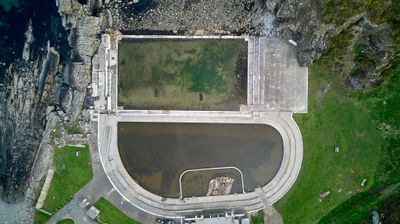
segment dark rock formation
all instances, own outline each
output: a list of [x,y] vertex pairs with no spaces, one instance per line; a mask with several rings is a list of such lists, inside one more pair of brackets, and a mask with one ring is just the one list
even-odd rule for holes
[[70,30],[69,43],[74,50],[67,68],[64,72],[65,77],[70,81],[70,87],[67,92],[65,97],[62,102],[62,107],[68,119],[76,119],[81,112],[83,103],[86,95],[86,88],[90,81],[91,63],[92,58],[100,44],[100,33],[105,31],[106,28],[111,26],[109,11],[100,9],[102,1],[91,0],[85,5],[81,5],[78,1],[58,0],[59,12],[62,18],[63,23],[66,28]]
[[350,89],[356,90],[377,82],[379,74],[388,63],[388,59],[393,52],[391,51],[392,41],[392,29],[388,24],[384,23],[375,24],[369,21],[369,17],[373,17],[372,13],[364,10],[346,16],[342,15],[338,18],[334,18],[335,12],[327,19],[328,9],[332,10],[331,1],[291,0],[265,0],[264,9],[276,14],[275,24],[278,38],[286,40],[294,40],[297,44],[297,56],[299,64],[305,66],[311,65],[313,61],[321,57],[324,51],[330,47],[333,38],[343,32],[351,32],[352,36],[347,51],[351,53],[346,56],[346,60],[353,63],[349,69],[343,71],[345,77],[349,77],[348,82]]
[[54,49],[48,47],[46,52],[40,57],[34,61],[24,61],[20,60],[11,64],[7,72],[7,77],[12,77],[6,88],[5,85],[0,93],[0,146],[1,150],[0,177],[2,189],[1,195],[8,201],[13,201],[17,198],[22,195],[36,153],[39,146],[45,125],[46,106],[50,104],[53,104],[57,94],[56,89],[51,88],[57,81],[55,77],[58,72],[60,56]]
[[353,49],[353,56],[349,60],[353,60],[353,66],[349,72],[348,83],[351,90],[357,90],[361,88],[364,88],[371,84],[379,84],[379,74],[389,62],[389,56],[393,53],[391,49],[392,43],[391,34],[388,27],[383,25],[377,26],[370,23],[363,18],[348,30],[354,34],[352,49]]
[[205,30],[215,33],[236,32],[246,33],[252,26],[252,18],[257,8],[254,1],[243,1],[221,0],[216,1],[204,0],[187,0],[183,1],[167,0],[158,0],[144,1],[140,0],[137,4],[130,1],[110,1],[104,6],[110,9],[112,15],[114,28],[123,31],[128,30],[157,31],[161,30],[174,31],[184,31]]
[[[6,75],[9,79],[5,85],[1,86],[0,97],[0,195],[10,203],[22,197],[27,186],[26,184],[34,165],[37,152],[41,147],[42,136],[47,135],[54,126],[56,121],[74,121],[81,113],[86,93],[85,89],[90,80],[91,60],[100,42],[100,33],[111,24],[109,12],[102,10],[96,13],[101,2],[96,0],[88,1],[85,5],[81,5],[77,0],[56,0],[64,27],[70,31],[68,42],[72,48],[71,59],[60,66],[60,55],[50,46],[38,56],[30,57],[29,45],[32,41],[30,27],[26,34],[26,46],[24,50],[24,60],[19,60],[11,64]],[[47,124],[50,120],[51,125]]]

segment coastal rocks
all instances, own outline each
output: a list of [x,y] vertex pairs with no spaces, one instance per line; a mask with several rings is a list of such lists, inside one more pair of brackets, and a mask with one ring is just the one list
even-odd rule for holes
[[[75,46],[74,50],[82,57],[84,63],[90,62],[90,59],[94,54],[98,47],[100,43],[98,36],[100,32],[101,18],[92,16],[86,16],[80,19],[77,27],[75,43],[69,43],[73,46]],[[87,67],[90,67],[90,64],[86,64]]]
[[272,13],[276,13],[276,10],[280,2],[280,0],[266,0],[265,5],[266,9],[270,12]]
[[7,77],[12,77],[7,87],[4,91],[0,91],[0,128],[0,147],[1,151],[0,176],[3,191],[0,193],[6,200],[11,202],[22,196],[25,188],[25,183],[27,180],[38,148],[40,143],[45,126],[46,105],[50,104],[55,97],[50,95],[55,94],[50,87],[54,81],[54,77],[58,70],[59,56],[57,52],[48,46],[47,55],[38,58],[34,61],[27,62],[20,60],[11,64],[7,71]]
[[353,33],[355,37],[353,39],[353,49],[354,53],[353,64],[349,73],[348,83],[351,90],[357,90],[379,82],[379,74],[382,70],[389,62],[389,57],[393,53],[391,49],[392,43],[391,34],[388,27],[384,26],[377,26],[364,19],[362,19],[350,29]]
[[[73,50],[69,64],[64,72],[64,77],[72,82],[69,83],[69,88],[62,102],[62,108],[69,120],[75,120],[80,115],[86,94],[86,88],[91,80],[90,76],[91,66],[91,60],[100,44],[100,33],[110,26],[112,22],[110,14],[107,10],[101,10],[98,8],[102,5],[96,1],[90,1],[90,4],[82,5],[77,0],[58,0],[59,12],[65,23],[65,28],[70,30],[70,34],[68,38],[69,43]],[[94,11],[100,11],[99,16],[94,15]]]
[[[29,208],[33,188],[36,184],[51,155],[52,147],[48,145],[50,137],[50,131],[62,122],[72,122],[82,116],[82,110],[86,87],[90,80],[91,59],[99,44],[99,33],[111,24],[110,14],[101,9],[98,17],[94,12],[98,10],[92,4],[82,5],[76,0],[56,0],[62,18],[62,23],[66,29],[70,30],[69,43],[73,49],[70,61],[66,60],[61,61],[59,53],[48,43],[47,48],[43,46],[36,46],[33,50],[30,46],[41,44],[34,40],[32,33],[34,27],[29,23],[25,36],[25,45],[22,58],[12,62],[6,71],[5,77],[7,78],[5,86],[0,83],[0,198],[9,203],[20,201],[24,195],[25,203]],[[89,120],[83,119],[84,125],[78,124],[87,130]],[[84,137],[77,140],[87,140],[88,134],[84,131]]]
[[231,190],[233,185],[234,179],[233,179],[229,177],[218,177],[213,179],[209,182],[209,186],[208,190],[207,195],[208,196],[225,195],[230,194]]
[[32,33],[33,30],[32,25],[32,21],[30,20],[28,24],[28,28],[25,33],[26,42],[25,40],[22,56],[23,60],[28,61],[30,56],[30,46],[32,43],[34,39]]
[[78,19],[82,16],[82,5],[77,2],[78,1],[72,0],[56,0],[56,4],[58,7],[58,11],[61,17],[62,25],[67,29],[72,29],[76,27]]
[[290,40],[291,39],[295,41],[298,45],[296,49],[299,64],[303,66],[308,66],[316,59],[320,57],[323,51],[327,46],[326,32],[328,31],[327,27],[322,24],[316,11],[310,2],[311,1],[290,1],[266,1],[266,9],[272,12],[276,12],[276,23],[275,23],[277,32],[280,39]]
[[151,1],[140,1],[135,4],[129,4],[129,1],[110,1],[110,3],[105,5],[111,12],[113,19],[113,28],[118,30],[127,31],[133,30],[164,31],[169,31],[178,30],[182,31],[191,30],[224,30],[230,32],[245,32],[246,28],[252,25],[251,19],[255,10],[254,1],[241,1],[221,0],[217,1],[201,0],[188,0],[182,1],[166,0],[155,0]]
[[350,32],[354,37],[350,38],[350,42],[347,47],[347,55],[341,55],[344,59],[337,63],[342,64],[352,61],[353,65],[345,65],[340,71],[344,77],[347,77],[347,84],[351,90],[356,90],[367,87],[372,84],[379,84],[379,75],[388,63],[388,60],[392,54],[391,48],[392,44],[391,29],[386,23],[374,24],[368,21],[368,12],[362,11],[347,17],[341,18],[332,23],[332,17],[326,18],[324,10],[328,8],[328,1],[294,0],[265,0],[264,6],[265,10],[276,14],[274,25],[275,25],[277,33],[277,38],[285,40],[294,40],[297,44],[296,48],[298,61],[301,66],[308,66],[312,64],[314,60],[320,58],[324,51],[333,44],[331,39],[345,32]]
[[[26,171],[29,171],[31,163],[25,161],[32,159],[36,150],[39,145],[38,141],[44,128],[40,125],[36,128],[31,127],[36,123],[33,119],[34,110],[32,106],[39,100],[35,97],[37,94],[35,90],[39,84],[37,81],[39,74],[35,73],[32,65],[21,62],[17,64],[11,64],[6,72],[13,75],[13,79],[8,86],[7,92],[1,92],[0,99],[0,124],[1,128],[0,141],[1,154],[0,173],[1,184],[3,190],[0,194],[8,201],[13,201],[22,194],[22,183],[27,179]],[[38,66],[37,61],[34,66]]]

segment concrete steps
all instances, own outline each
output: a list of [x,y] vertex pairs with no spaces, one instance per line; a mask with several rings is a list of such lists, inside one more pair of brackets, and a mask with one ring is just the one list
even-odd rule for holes
[[253,82],[254,76],[254,64],[253,66],[254,58],[254,37],[250,37],[248,41],[248,72],[247,99],[247,103],[248,105],[252,105],[253,103],[253,88],[254,80]]
[[296,52],[293,46],[273,38],[261,37],[250,37],[248,48],[248,94],[247,105],[241,106],[241,111],[289,112],[302,113],[307,112],[307,89],[308,73],[307,68],[298,66],[296,56]]
[[264,103],[264,89],[265,77],[261,74],[262,69],[261,68],[265,66],[265,62],[263,53],[261,50],[262,41],[260,41],[260,38],[253,37],[249,39],[248,48],[248,94],[247,105],[258,105]]

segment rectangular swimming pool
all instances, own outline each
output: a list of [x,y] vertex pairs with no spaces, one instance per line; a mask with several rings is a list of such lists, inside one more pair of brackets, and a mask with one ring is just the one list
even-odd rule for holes
[[118,43],[118,105],[126,109],[140,109],[191,110],[240,110],[240,104],[247,104],[247,65],[248,43],[244,38],[226,39],[208,39],[204,38],[200,39],[147,38],[122,38]]

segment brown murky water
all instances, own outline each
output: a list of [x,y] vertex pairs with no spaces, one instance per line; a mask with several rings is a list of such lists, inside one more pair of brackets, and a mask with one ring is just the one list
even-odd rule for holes
[[[143,187],[153,193],[166,197],[173,197],[179,195],[179,187],[178,180],[182,172],[189,169],[231,166],[237,167],[242,171],[244,178],[244,187],[251,190],[268,183],[276,174],[280,166],[283,155],[283,145],[281,136],[273,127],[262,124],[210,124],[188,123],[144,123],[122,122],[118,124],[118,146],[122,161],[130,176]],[[204,186],[209,180],[203,176],[199,182],[198,189],[185,188],[183,193],[191,195],[204,195]],[[241,182],[236,175],[232,175],[237,183]],[[220,175],[208,175],[210,179]],[[233,192],[237,191],[238,187],[234,187]],[[191,183],[185,186],[196,186]],[[193,182],[195,177],[191,177]]]

